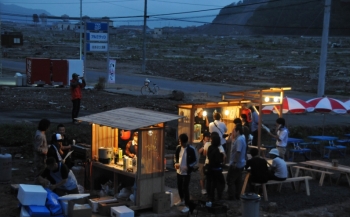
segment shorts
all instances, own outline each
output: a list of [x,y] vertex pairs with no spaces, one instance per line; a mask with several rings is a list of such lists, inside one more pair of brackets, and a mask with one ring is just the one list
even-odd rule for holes
[[206,178],[204,171],[204,164],[199,163],[198,166],[199,168],[200,180],[205,180]]

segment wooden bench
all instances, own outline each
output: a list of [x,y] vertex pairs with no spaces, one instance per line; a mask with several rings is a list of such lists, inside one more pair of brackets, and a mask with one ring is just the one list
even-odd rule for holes
[[[297,177],[287,178],[286,180],[282,181],[269,180],[267,183],[262,184],[258,183],[254,183],[254,186],[259,186],[261,185],[263,189],[264,199],[266,201],[268,201],[268,197],[266,187],[266,185],[279,184],[278,192],[279,191],[280,193],[283,182],[284,183],[288,183],[304,181],[305,183],[306,192],[307,196],[310,196],[310,192],[308,179],[309,180],[313,178],[309,176],[303,176],[301,177]],[[296,188],[297,193],[299,189],[300,188]]]
[[[331,175],[335,173],[323,170],[320,170],[306,167],[298,166],[293,166],[293,168],[296,168],[295,177],[298,177],[299,176],[299,172],[300,170],[304,170],[305,172],[305,170],[313,172],[321,173],[321,176],[319,182],[319,186],[322,186],[324,181],[325,176],[326,174],[329,175],[330,184],[332,185],[331,176]],[[312,176],[314,177],[313,173]]]

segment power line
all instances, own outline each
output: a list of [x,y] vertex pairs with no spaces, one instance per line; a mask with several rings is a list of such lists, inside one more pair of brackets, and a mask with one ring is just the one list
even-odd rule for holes
[[[81,4],[78,2],[46,2],[29,2],[31,3],[25,2],[13,2],[11,1],[7,2],[3,2],[2,0],[2,3],[13,4],[18,4],[35,5],[58,5],[75,4]],[[117,0],[115,1],[105,1],[105,3],[111,2],[109,3],[122,2],[139,1],[141,0]],[[86,2],[84,1],[84,4],[89,4],[102,3],[98,1],[94,1]]]

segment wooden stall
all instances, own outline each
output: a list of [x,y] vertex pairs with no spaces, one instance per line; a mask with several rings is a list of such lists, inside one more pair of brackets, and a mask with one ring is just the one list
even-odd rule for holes
[[[209,114],[207,111],[215,109],[222,114],[222,121],[227,125],[228,133],[232,132],[233,127],[233,121],[235,118],[239,118],[242,111],[242,109],[247,109],[251,106],[259,106],[256,110],[258,114],[262,114],[261,110],[263,106],[270,105],[276,106],[277,105],[281,105],[278,111],[279,116],[282,117],[282,112],[284,92],[292,89],[289,87],[275,87],[273,88],[265,89],[245,90],[241,91],[225,92],[221,92],[221,101],[213,102],[206,102],[192,103],[182,104],[178,105],[178,114],[185,117],[183,119],[179,119],[178,128],[178,134],[185,133],[189,134],[189,140],[195,143],[199,142],[198,138],[194,138],[194,130],[195,132],[194,123],[195,113],[198,108],[201,108]],[[259,148],[261,144],[261,131],[262,115],[259,115],[259,123],[258,132],[259,134],[258,143]],[[209,123],[213,121],[212,118]]]
[[[114,193],[118,193],[117,190],[121,180],[129,180],[133,186],[135,198],[135,203],[130,204],[132,209],[140,209],[152,207],[152,199],[153,193],[164,192],[164,128],[166,122],[182,118],[181,116],[136,108],[126,107],[77,118],[77,120],[90,123],[92,128],[91,155],[92,162],[91,164],[90,189],[97,190],[100,184],[100,180],[106,179],[110,178],[113,182],[114,186]],[[138,145],[136,165],[133,165],[132,170],[126,170],[121,160],[114,162],[113,158],[110,163],[103,163],[99,162],[99,149],[110,149],[116,154],[121,143],[119,133],[129,131],[138,132]]]

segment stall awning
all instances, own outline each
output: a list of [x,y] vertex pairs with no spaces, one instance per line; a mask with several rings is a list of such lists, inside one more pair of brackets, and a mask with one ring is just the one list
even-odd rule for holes
[[130,107],[123,108],[107,111],[86,116],[82,117],[76,118],[77,120],[86,122],[93,123],[105,126],[127,130],[135,130],[141,128],[151,126],[160,123],[166,122],[183,118],[182,116],[170,114],[154,111],[136,108]]

